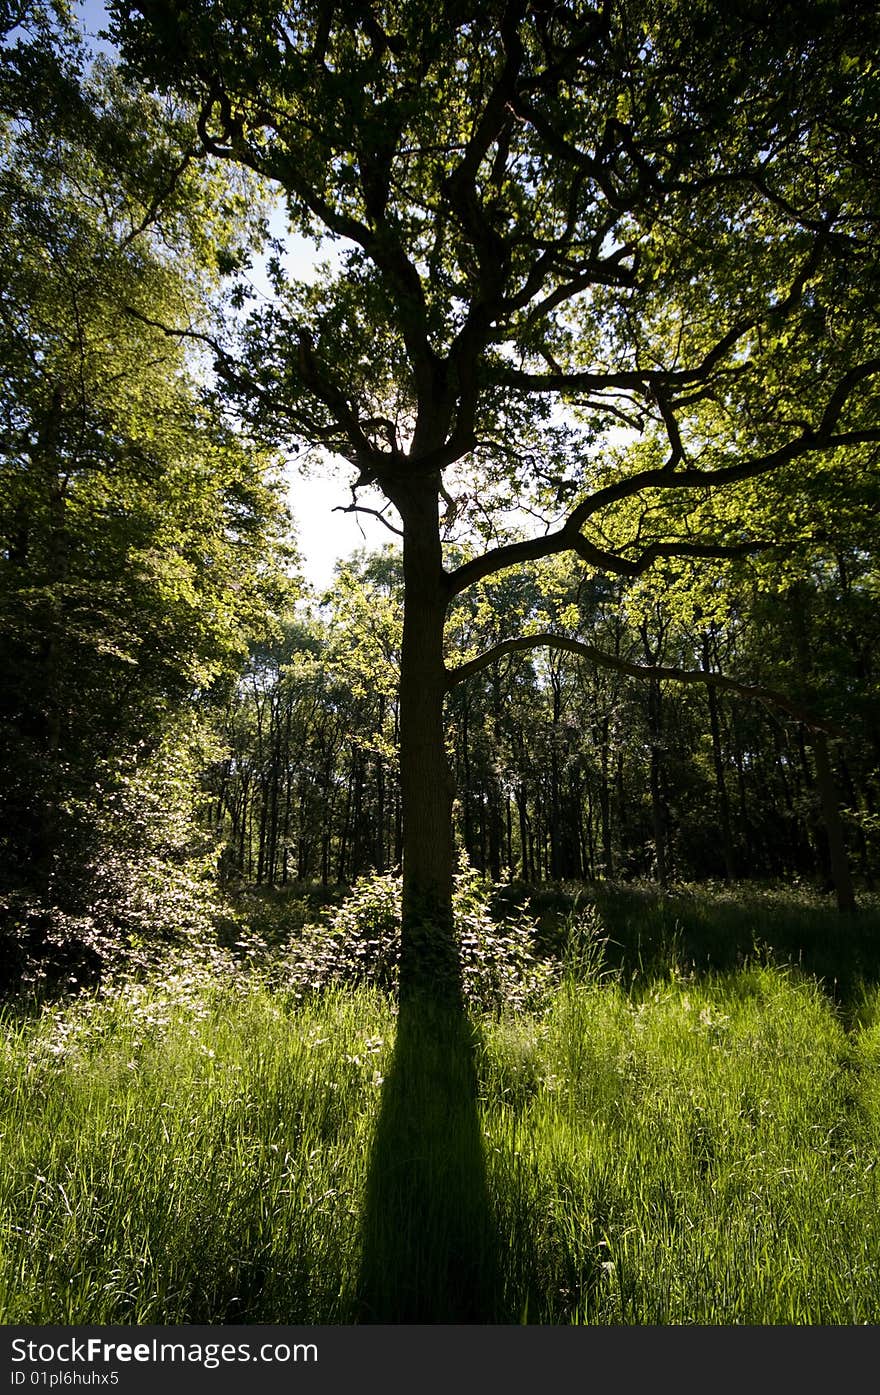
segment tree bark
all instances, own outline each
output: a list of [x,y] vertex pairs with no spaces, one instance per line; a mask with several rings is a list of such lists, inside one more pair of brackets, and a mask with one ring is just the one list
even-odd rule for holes
[[812,734],[812,743],[816,775],[816,783],[827,841],[828,853],[838,911],[845,913],[856,911],[856,900],[850,872],[836,786],[825,734],[817,731]]
[[[838,910],[844,913],[856,911],[856,900],[849,865],[837,789],[824,732],[814,730],[810,736],[813,752],[820,812],[825,835],[831,879],[834,887]],[[804,583],[792,587],[790,611],[794,636],[794,645],[799,679],[811,702],[816,702],[811,680],[812,662],[807,623],[808,592]]]
[[648,699],[648,718],[650,741],[650,759],[649,782],[651,804],[652,830],[655,853],[655,877],[661,887],[666,887],[670,878],[666,853],[667,835],[667,825],[665,805],[663,797],[662,767],[662,697],[659,684],[653,681],[649,684]]
[[610,720],[606,714],[601,722],[600,770],[600,787],[599,794],[602,850],[602,875],[605,880],[610,880],[614,876],[611,812],[610,751]]
[[[726,880],[731,883],[736,877],[735,857],[722,747],[718,693],[710,684],[706,689],[710,724],[714,774],[717,794],[719,823]],[[709,637],[705,632],[702,636],[702,654],[704,671],[712,671]]]
[[434,997],[457,997],[460,992],[460,975],[452,921],[453,848],[452,833],[453,780],[446,752],[443,709],[447,680],[442,648],[447,600],[439,526],[439,477],[425,476],[401,482],[394,490],[394,501],[403,522],[404,619],[401,655],[400,700],[400,742],[403,831],[403,891],[400,990],[402,999],[424,992]]
[[[374,859],[376,870],[381,873],[386,870],[386,804],[384,760],[381,751],[377,751],[374,757],[375,798]],[[384,694],[380,694],[377,727],[379,733],[384,734],[386,710],[386,699]]]

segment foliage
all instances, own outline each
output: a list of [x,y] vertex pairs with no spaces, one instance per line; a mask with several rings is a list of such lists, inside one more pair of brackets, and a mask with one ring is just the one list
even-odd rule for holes
[[[578,879],[597,882],[659,875],[658,838],[668,880],[767,878],[829,885],[829,866],[808,733],[779,708],[722,691],[707,692],[702,682],[649,684],[627,671],[649,659],[678,672],[721,674],[746,671],[830,717],[841,733],[832,746],[851,862],[862,887],[869,889],[880,868],[874,816],[878,799],[877,610],[873,603],[875,568],[869,552],[852,549],[811,568],[806,580],[774,595],[739,564],[697,595],[688,580],[689,605],[668,576],[664,593],[583,577],[562,559],[489,579],[460,598],[450,615],[449,636],[466,653],[480,653],[512,625],[579,636],[600,654],[508,652],[450,692],[446,705],[448,749],[456,780],[455,827],[472,865],[496,882],[513,877],[531,884]],[[235,757],[211,772],[229,871],[267,886],[342,884],[400,861],[400,775],[396,752],[400,710],[396,687],[402,590],[398,567],[382,552],[347,563],[316,614],[298,613],[275,650],[257,649],[224,718],[224,738]],[[794,639],[798,595],[808,642],[808,674],[802,678]]]
[[4,107],[0,129],[0,664],[2,668],[0,759],[0,850],[4,891],[26,895],[56,927],[85,919],[101,937],[117,929],[121,945],[149,927],[206,924],[205,859],[182,854],[206,744],[192,708],[224,687],[287,590],[282,538],[286,525],[274,460],[235,431],[210,400],[203,366],[184,348],[187,331],[208,329],[221,264],[245,259],[249,232],[241,216],[254,190],[200,167],[193,157],[194,130],[188,115],[128,84],[104,59],[90,66],[73,33],[43,15],[43,27],[10,43],[5,78],[23,99]]
[[[676,3],[614,4],[598,10],[518,4],[488,8],[385,4],[342,15],[314,3],[262,4],[249,13],[194,1],[184,6],[115,7],[113,29],[133,72],[197,104],[207,151],[279,182],[293,227],[341,245],[316,282],[292,282],[274,257],[274,303],[252,311],[239,360],[221,357],[229,388],[245,411],[310,445],[333,448],[358,470],[355,486],[375,481],[414,528],[400,480],[421,475],[434,510],[439,489],[428,468],[447,471],[442,524],[448,562],[462,545],[472,566],[456,567],[452,593],[531,558],[572,552],[589,571],[636,579],[658,563],[748,554],[743,521],[755,507],[762,541],[804,538],[831,498],[844,468],[854,498],[876,493],[874,420],[876,243],[868,174],[876,154],[876,71],[869,58],[877,24],[866,7],[743,4],[711,17]],[[546,527],[514,550],[527,505]]]
[[[877,157],[876,15],[863,6],[744,3],[712,14],[671,0],[582,5],[375,4],[344,11],[306,0],[241,7],[193,0],[185,5],[111,6],[112,31],[133,73],[196,106],[204,151],[278,183],[293,230],[340,245],[309,283],[286,275],[280,254],[269,258],[273,294],[216,353],[216,367],[236,408],[256,426],[350,462],[353,488],[377,486],[402,523],[404,600],[399,723],[406,982],[429,968],[419,923],[437,926],[436,948],[451,926],[453,793],[444,750],[443,702],[449,691],[518,651],[559,648],[649,682],[650,809],[645,811],[659,881],[670,875],[660,677],[743,691],[746,678],[660,661],[651,635],[638,662],[583,640],[577,604],[508,611],[520,631],[476,648],[455,599],[540,559],[574,558],[587,588],[613,577],[629,592],[636,628],[658,583],[664,591],[663,629],[702,610],[716,623],[725,608],[704,603],[732,563],[791,549],[803,560],[829,520],[841,475],[846,475],[846,525],[830,534],[849,546],[860,531],[855,503],[876,500],[877,244],[870,171]],[[567,874],[582,857],[569,811],[584,771],[563,772],[551,746],[553,823],[551,874]],[[842,909],[853,903],[824,754],[816,749],[829,853]],[[500,870],[498,770],[490,759],[490,866]],[[806,722],[817,718],[805,698],[764,688],[762,696]],[[478,620],[498,597],[489,586],[469,607]],[[717,798],[727,798],[713,730]],[[735,849],[725,827],[724,863],[732,868]],[[551,628],[536,628],[544,611],[556,610]]]
[[131,756],[127,769],[119,757],[95,771],[96,784],[81,808],[70,808],[72,828],[87,830],[67,842],[61,881],[64,890],[60,905],[21,891],[8,892],[0,908],[0,938],[4,971],[4,996],[53,994],[158,964],[173,945],[211,945],[223,918],[231,914],[217,891],[215,874],[218,849],[205,829],[201,802],[195,793],[206,756],[204,738],[192,716],[167,727],[156,750],[147,759]]
[[525,912],[496,920],[490,909],[491,890],[462,855],[453,891],[454,924],[459,942],[462,981],[465,998],[477,1010],[524,1011],[538,1007],[555,982],[554,965],[536,956],[534,923]]
[[[400,949],[401,881],[399,874],[386,873],[358,879],[346,899],[322,921],[298,931],[286,951],[281,970],[283,982],[305,993],[332,983],[367,983],[388,990],[396,990]],[[476,1011],[522,1011],[535,1008],[552,986],[555,976],[553,965],[535,956],[533,924],[524,912],[496,920],[490,910],[491,890],[463,858],[454,885],[454,927],[459,952],[463,994],[468,1005]]]

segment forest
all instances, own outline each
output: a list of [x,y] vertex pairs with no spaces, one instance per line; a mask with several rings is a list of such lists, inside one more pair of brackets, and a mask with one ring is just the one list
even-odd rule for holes
[[[143,0],[133,5],[1,0],[0,52],[0,1320],[7,1323],[200,1323],[877,1324],[880,1262],[876,1152],[880,1134],[880,18],[863,0],[702,5],[672,0]],[[370,523],[366,541],[317,586],[306,562],[306,494],[313,475],[338,480],[338,512]]]

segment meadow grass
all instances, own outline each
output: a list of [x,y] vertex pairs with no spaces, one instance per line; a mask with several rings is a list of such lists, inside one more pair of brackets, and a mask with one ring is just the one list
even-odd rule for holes
[[0,1313],[6,1323],[193,1323],[306,1320],[340,1321],[350,1312],[364,1165],[394,1022],[389,1001],[368,992],[325,993],[320,1001],[293,1009],[255,981],[235,986],[199,975],[139,986],[120,996],[7,1027],[2,1070]]
[[[413,1319],[398,1290],[367,1299],[364,1286],[390,1262],[407,1264],[438,1320],[456,1320],[439,1290],[455,1285],[458,1260],[474,1272],[465,1320],[567,1324],[876,1323],[880,1318],[880,1199],[876,1167],[880,1131],[880,989],[864,986],[843,1012],[822,983],[801,969],[757,962],[696,973],[668,964],[632,977],[603,972],[589,954],[531,1012],[486,1014],[469,1024],[454,1073],[446,1081],[436,1025],[411,1013],[396,1051],[396,1011],[386,994],[363,986],[299,997],[257,971],[189,965],[31,1014],[7,1014],[0,1040],[0,1317],[4,1323],[327,1323]],[[478,1261],[461,1253],[462,1226],[486,1252]],[[391,1234],[407,1237],[403,1261],[381,1251]],[[418,1113],[401,1126],[397,1100],[419,1096]],[[439,1168],[419,1154],[423,1136],[448,1158]],[[472,1184],[475,1197],[463,1211],[461,1191]]]

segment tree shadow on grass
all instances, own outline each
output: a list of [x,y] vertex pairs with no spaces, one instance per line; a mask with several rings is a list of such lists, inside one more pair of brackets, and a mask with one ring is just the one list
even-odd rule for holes
[[423,992],[401,1002],[393,1060],[384,1084],[365,1195],[358,1295],[358,1320],[367,1323],[486,1323],[495,1320],[498,1290],[498,1242],[487,1189],[482,1136],[478,1110],[475,1030],[460,1003],[434,1000]]

